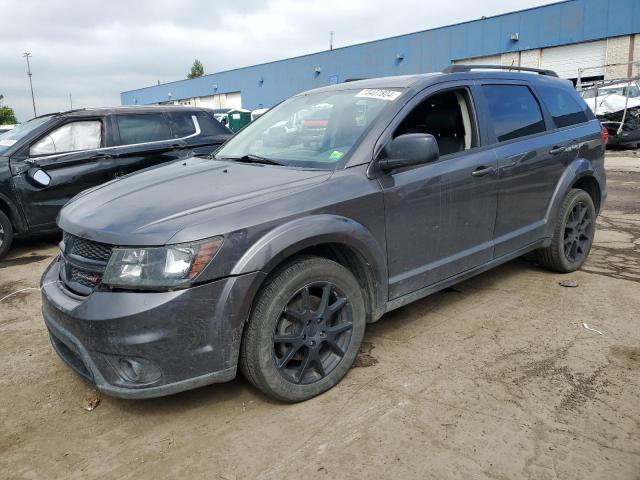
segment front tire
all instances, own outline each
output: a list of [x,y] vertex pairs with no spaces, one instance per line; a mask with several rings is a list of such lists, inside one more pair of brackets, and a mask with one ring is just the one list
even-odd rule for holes
[[350,271],[341,265],[328,259],[316,257],[300,257],[277,270],[257,295],[249,322],[245,329],[240,355],[240,368],[245,377],[255,386],[267,394],[281,401],[294,402],[306,400],[327,391],[339,382],[351,367],[359,350],[364,335],[366,320],[364,299],[361,287]]
[[13,228],[11,222],[4,212],[0,211],[0,259],[2,259],[6,254],[8,252],[13,241]]
[[551,270],[562,273],[567,273],[575,271],[582,267],[588,256],[595,236],[596,211],[592,199],[588,193],[580,189],[571,189],[562,203],[557,219],[550,246],[537,251],[537,259],[542,266]]

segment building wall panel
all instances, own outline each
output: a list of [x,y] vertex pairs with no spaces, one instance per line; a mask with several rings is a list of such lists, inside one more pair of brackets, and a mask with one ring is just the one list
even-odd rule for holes
[[[147,104],[167,101],[169,92],[174,100],[241,91],[243,107],[251,109],[270,106],[298,92],[326,85],[333,81],[354,78],[430,72],[440,70],[454,61],[468,58],[493,56],[513,52],[539,52],[540,49],[640,33],[640,0],[570,0],[563,2],[429,30],[279,61],[212,74],[197,79],[185,80],[123,92],[120,99],[123,104]],[[510,39],[511,33],[519,33],[519,39],[516,43]],[[404,53],[404,60],[396,61],[397,53]],[[314,73],[314,67],[320,67],[320,74]],[[527,57],[527,64],[534,60]]]

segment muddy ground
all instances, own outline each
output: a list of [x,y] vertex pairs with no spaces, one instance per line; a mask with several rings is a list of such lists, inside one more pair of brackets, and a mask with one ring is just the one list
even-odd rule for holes
[[[567,276],[550,273],[520,259],[392,313],[369,327],[358,364],[336,388],[313,400],[297,405],[282,405],[260,394],[241,378],[225,385],[216,385],[162,399],[129,402],[105,397],[92,412],[82,408],[91,388],[64,365],[52,351],[40,315],[39,292],[28,289],[0,303],[0,478],[143,478],[272,479],[288,478],[501,479],[640,479],[640,172],[633,172],[637,156],[609,172],[610,196],[590,259],[584,270]],[[0,267],[0,298],[19,289],[36,287],[41,273],[56,252],[55,237],[20,242]],[[560,286],[558,282],[569,279],[579,283],[574,289]]]

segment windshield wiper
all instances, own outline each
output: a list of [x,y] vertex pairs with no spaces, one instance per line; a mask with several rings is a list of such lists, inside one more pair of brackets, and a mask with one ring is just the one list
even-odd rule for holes
[[271,159],[257,155],[252,154],[249,154],[238,157],[215,157],[222,160],[228,160],[246,163],[255,163],[273,165],[277,165],[284,166],[285,164],[281,162]]

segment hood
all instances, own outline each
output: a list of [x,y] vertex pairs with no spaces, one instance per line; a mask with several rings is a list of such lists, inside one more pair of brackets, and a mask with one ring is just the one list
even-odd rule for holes
[[597,115],[604,115],[624,110],[626,104],[627,109],[635,108],[640,106],[640,99],[636,98],[627,98],[626,96],[615,94],[602,95],[602,96],[585,99],[585,101],[591,110]]
[[[304,170],[278,166],[226,162],[194,157],[187,160],[175,162],[116,180],[84,192],[73,199],[61,210],[58,220],[59,227],[69,233],[93,240],[116,245],[163,245],[183,228],[191,223],[209,219],[219,209],[247,208],[247,203],[260,203],[267,198],[316,184],[330,177],[331,171]],[[211,236],[228,232],[212,232]]]

